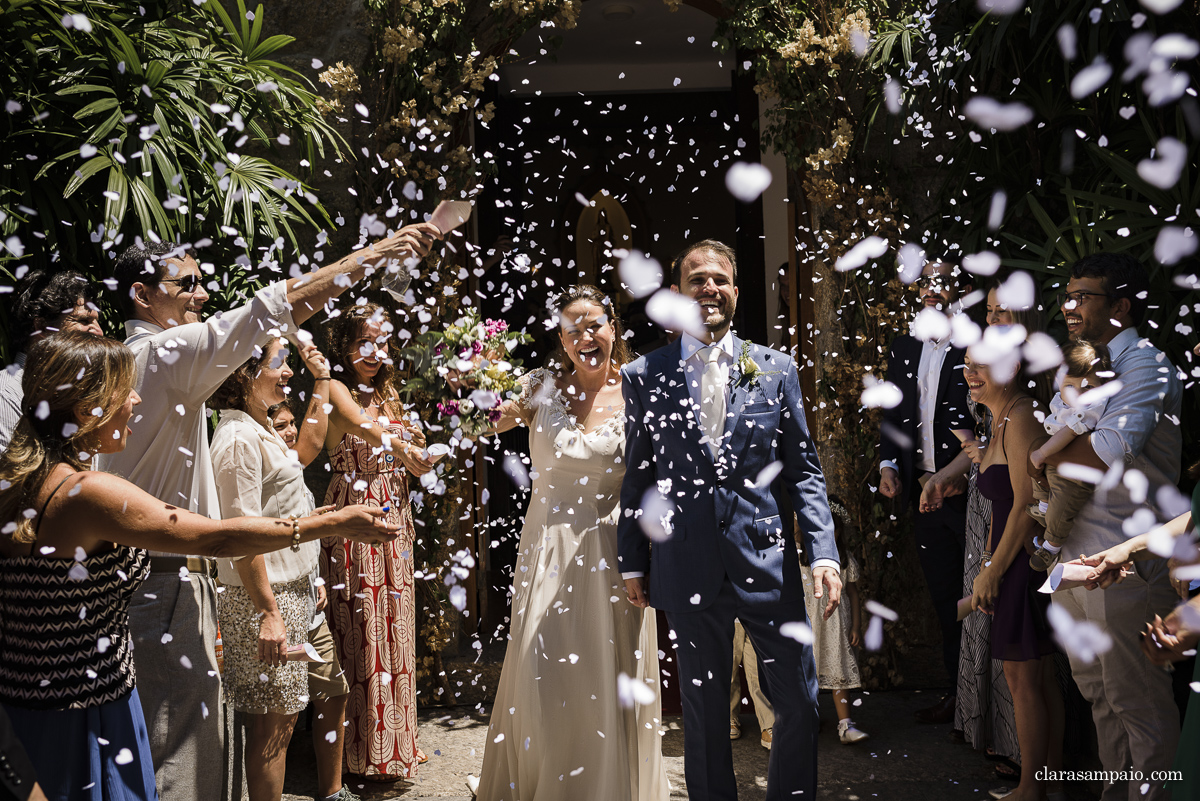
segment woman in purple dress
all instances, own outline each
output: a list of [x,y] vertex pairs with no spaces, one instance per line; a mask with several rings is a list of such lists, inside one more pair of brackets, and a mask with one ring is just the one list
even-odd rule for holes
[[[1020,365],[994,365],[994,371],[976,361],[976,354],[969,350],[965,362],[965,376],[972,400],[990,410],[992,423],[987,446],[964,445],[979,466],[978,489],[992,504],[991,530],[984,565],[974,583],[972,607],[992,614],[991,639],[992,657],[1003,661],[1004,674],[1013,697],[1018,741],[1024,766],[1062,767],[1063,710],[1053,662],[1055,647],[1046,615],[1048,597],[1037,592],[1036,575],[1029,566],[1027,555],[1033,551],[1032,541],[1040,526],[1028,515],[1011,513],[1024,508],[1032,497],[1032,485],[1025,468],[1031,443],[1042,433],[1034,411],[1047,408],[1045,399],[1032,396],[1031,382]],[[1024,770],[1018,787],[1005,797],[1018,801],[1041,801],[1047,789],[1038,778],[1039,770]]]

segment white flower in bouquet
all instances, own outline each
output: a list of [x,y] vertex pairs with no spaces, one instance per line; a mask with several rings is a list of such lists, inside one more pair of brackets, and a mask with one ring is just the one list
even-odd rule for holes
[[[476,407],[476,404],[469,398],[458,401],[458,410],[460,415],[470,415]],[[472,393],[473,398],[475,393]]]

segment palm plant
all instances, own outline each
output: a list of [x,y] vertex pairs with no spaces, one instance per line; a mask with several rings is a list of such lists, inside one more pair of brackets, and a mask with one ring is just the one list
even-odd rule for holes
[[287,241],[296,249],[301,229],[329,223],[322,207],[303,182],[273,162],[285,156],[309,165],[338,150],[340,139],[315,108],[315,97],[304,78],[270,58],[292,40],[286,36],[262,37],[263,7],[250,11],[238,0],[236,21],[217,0],[143,3],[132,0],[0,0],[0,47],[5,52],[0,83],[7,111],[0,120],[0,233],[6,246],[0,251],[0,265],[11,277],[20,265],[45,266],[62,263],[103,278],[112,252],[143,236],[186,241],[211,240],[219,257],[243,256],[215,289],[230,294],[257,284],[249,255],[266,238],[266,263]]

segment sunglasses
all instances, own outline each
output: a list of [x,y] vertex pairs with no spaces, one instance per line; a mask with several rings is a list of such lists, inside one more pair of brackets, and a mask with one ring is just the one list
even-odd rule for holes
[[182,292],[193,292],[201,285],[201,276],[194,274],[175,279],[162,279],[159,283],[174,283],[179,285]]

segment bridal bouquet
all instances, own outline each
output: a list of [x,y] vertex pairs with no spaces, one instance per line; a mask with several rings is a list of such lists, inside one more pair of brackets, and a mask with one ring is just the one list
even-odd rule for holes
[[469,310],[442,331],[431,331],[417,337],[417,347],[410,349],[408,355],[413,358],[417,374],[416,380],[409,382],[412,389],[422,389],[432,396],[437,412],[438,422],[465,437],[477,437],[500,419],[500,403],[518,394],[517,380],[521,374],[520,361],[512,358],[510,353],[518,346],[533,340],[528,334],[509,330],[507,323],[501,320],[483,319],[473,310]]

